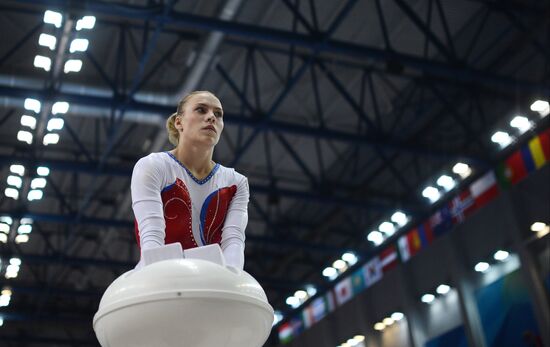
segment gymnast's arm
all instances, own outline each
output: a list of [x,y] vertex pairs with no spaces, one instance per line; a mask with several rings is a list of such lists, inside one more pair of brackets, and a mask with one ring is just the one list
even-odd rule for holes
[[164,245],[165,235],[165,223],[161,198],[162,182],[162,173],[158,163],[157,163],[149,156],[139,159],[134,168],[131,180],[131,185],[132,207],[138,225],[141,253],[145,249],[155,248]]
[[244,266],[245,231],[248,221],[248,214],[249,190],[248,181],[245,176],[241,176],[240,181],[237,186],[237,190],[231,202],[227,213],[222,231],[221,247],[227,264],[243,270]]

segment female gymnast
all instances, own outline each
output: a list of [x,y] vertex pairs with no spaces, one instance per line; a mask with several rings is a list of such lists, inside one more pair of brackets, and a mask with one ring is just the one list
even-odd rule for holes
[[245,231],[248,220],[247,208],[249,199],[248,179],[233,169],[222,166],[212,160],[214,148],[218,142],[224,127],[222,104],[213,93],[206,91],[194,91],[183,98],[178,104],[177,111],[168,118],[166,125],[169,141],[176,147],[169,151],[149,154],[138,161],[134,168],[131,181],[132,206],[135,217],[135,230],[138,246],[143,250],[178,242],[186,249],[219,243],[227,264],[240,269],[244,268],[244,253]]

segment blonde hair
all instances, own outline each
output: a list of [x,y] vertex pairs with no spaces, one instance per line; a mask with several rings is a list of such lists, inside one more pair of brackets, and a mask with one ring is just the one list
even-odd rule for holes
[[217,97],[212,92],[204,90],[196,90],[198,91],[193,91],[184,96],[179,102],[177,107],[177,111],[168,118],[166,122],[166,128],[168,135],[168,140],[172,145],[177,146],[179,142],[179,133],[175,126],[175,119],[179,116],[183,116],[184,109],[187,102],[194,96],[199,94],[206,93],[210,94],[215,97]]

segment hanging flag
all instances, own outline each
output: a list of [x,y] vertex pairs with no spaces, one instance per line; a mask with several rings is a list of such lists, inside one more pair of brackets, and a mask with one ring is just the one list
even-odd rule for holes
[[396,247],[393,244],[382,251],[379,255],[381,268],[383,273],[387,272],[393,268],[398,265],[398,256]]
[[352,286],[351,277],[348,276],[339,282],[334,288],[336,300],[336,301],[339,307],[351,299],[353,295],[353,291]]
[[375,255],[375,257],[368,261],[362,268],[364,273],[365,279],[365,284],[366,288],[370,287],[381,279],[383,275],[379,257]]
[[293,337],[297,337],[302,333],[304,329],[304,326],[301,315],[300,317],[296,317],[291,319],[290,322],[289,322],[292,329],[292,333]]
[[336,307],[335,300],[334,296],[332,291],[328,291],[324,297],[325,299],[326,310],[326,314],[327,314],[334,311]]
[[452,226],[452,220],[451,213],[448,206],[443,206],[431,216],[428,222],[429,223],[429,227],[433,232],[434,237],[438,237],[450,230]]
[[540,142],[541,148],[542,151],[546,160],[546,162],[550,162],[550,128],[547,129],[542,133],[538,136]]
[[491,170],[471,184],[470,188],[470,192],[474,200],[475,208],[478,209],[485,205],[492,200],[497,196],[499,192],[496,179],[495,173]]
[[279,339],[281,343],[285,344],[291,341],[293,337],[292,328],[289,322],[282,324],[279,328],[278,333]]
[[529,141],[528,145],[531,156],[534,163],[535,168],[538,169],[544,165],[548,161],[550,161],[550,157],[547,157],[543,149],[543,145],[547,134],[543,133],[540,135],[535,137]]
[[418,226],[418,234],[420,238],[421,247],[422,249],[426,247],[430,244],[431,244],[434,238],[434,236],[431,227],[429,223],[426,222]]
[[356,295],[365,289],[365,282],[364,273],[361,269],[357,269],[351,276],[352,283],[353,295]]
[[321,296],[321,297],[316,298],[311,304],[312,323],[314,324],[318,322],[325,317],[328,312],[328,309],[325,296]]
[[313,325],[314,324],[312,308],[312,304],[309,305],[303,309],[302,314],[302,320],[304,324],[304,328],[307,329]]
[[470,215],[475,209],[474,199],[472,197],[469,190],[465,190],[453,198],[449,204],[449,209],[451,213],[453,224],[456,224],[464,221],[466,217]]
[[411,257],[412,256],[411,251],[411,247],[409,243],[409,240],[408,235],[404,235],[399,238],[397,244],[398,244],[399,252],[401,256],[402,261],[404,262],[408,261]]
[[517,183],[527,176],[528,172],[520,149],[508,157],[504,162],[500,164],[497,170],[498,179],[503,187],[508,187]]

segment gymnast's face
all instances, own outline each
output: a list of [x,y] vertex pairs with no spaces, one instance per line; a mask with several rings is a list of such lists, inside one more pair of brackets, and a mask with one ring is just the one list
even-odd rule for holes
[[180,139],[188,140],[213,146],[217,144],[224,126],[223,117],[223,111],[221,103],[217,97],[209,93],[203,93],[192,96],[185,104],[182,116],[176,117],[175,125],[180,133]]

